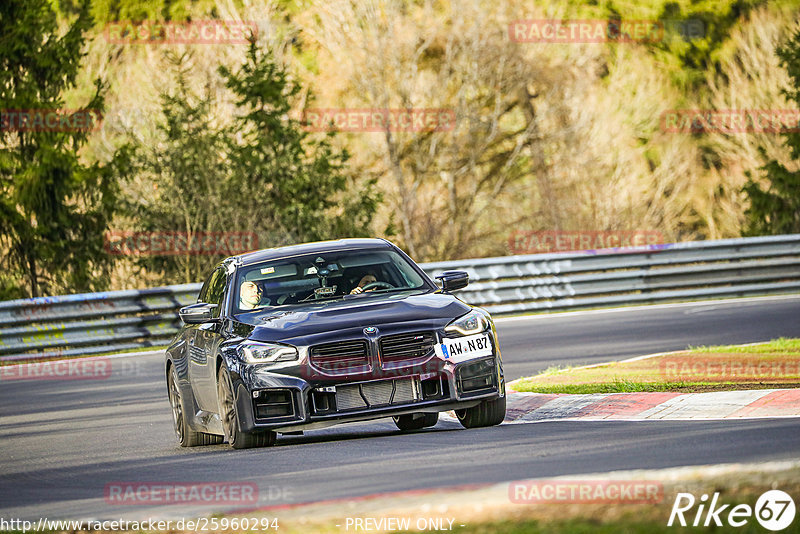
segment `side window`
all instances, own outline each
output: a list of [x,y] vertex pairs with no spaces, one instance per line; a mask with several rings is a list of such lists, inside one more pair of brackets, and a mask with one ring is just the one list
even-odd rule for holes
[[220,317],[226,282],[226,274],[224,269],[218,268],[213,273],[208,283],[206,298],[205,302],[211,304],[218,304],[217,308],[213,311],[212,316],[215,317]]

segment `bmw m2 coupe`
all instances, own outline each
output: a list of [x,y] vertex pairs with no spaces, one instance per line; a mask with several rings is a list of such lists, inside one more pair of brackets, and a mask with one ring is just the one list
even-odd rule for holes
[[503,370],[496,330],[489,314],[458,299],[450,293],[468,285],[468,273],[448,270],[439,275],[440,287],[398,247],[381,239],[347,239],[262,250],[224,259],[208,276],[195,303],[179,310],[184,326],[166,351],[165,374],[177,438],[182,447],[228,442],[234,449],[274,445],[278,433],[295,433],[341,423],[391,417],[399,430],[410,431],[436,425],[439,412],[453,410],[464,428],[498,425],[504,420],[506,405]]

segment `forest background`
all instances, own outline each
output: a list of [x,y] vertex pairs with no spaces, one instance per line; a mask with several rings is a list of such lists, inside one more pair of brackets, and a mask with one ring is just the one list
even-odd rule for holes
[[[800,27],[800,5],[797,1],[711,0],[600,1],[422,0],[409,1],[113,0],[10,0],[0,11],[0,54],[6,73],[0,81],[0,109],[102,109],[102,120],[91,130],[74,134],[0,130],[0,254],[0,299],[196,282],[226,253],[158,255],[120,253],[109,247],[109,236],[152,234],[218,235],[223,232],[253,236],[259,248],[337,237],[374,236],[390,238],[419,262],[513,254],[513,236],[528,232],[655,232],[667,243],[800,231],[797,181],[781,189],[770,177],[799,171],[790,133],[691,127],[669,128],[665,118],[678,110],[797,110],[798,50],[789,45]],[[446,129],[318,132],[303,122],[310,109],[376,110],[446,110],[454,120]],[[605,38],[600,42],[528,42],[513,36],[514,22],[528,20],[604,21],[612,28],[631,20],[657,23],[662,30],[656,39]],[[251,43],[185,43],[157,37],[146,43],[116,31],[157,24],[198,24],[242,22],[256,33]]]

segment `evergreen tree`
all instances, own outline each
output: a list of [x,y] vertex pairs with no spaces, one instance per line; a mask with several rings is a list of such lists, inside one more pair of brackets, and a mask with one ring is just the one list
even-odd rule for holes
[[[380,199],[372,181],[362,182],[350,173],[347,166],[349,153],[332,148],[329,138],[314,137],[304,130],[301,122],[288,116],[300,87],[279,63],[252,43],[245,62],[236,72],[222,66],[218,71],[235,98],[237,117],[228,125],[220,125],[218,118],[222,113],[214,104],[219,100],[209,89],[200,95],[189,84],[192,55],[168,56],[176,77],[175,90],[162,95],[158,143],[147,145],[131,140],[135,174],[157,187],[156,199],[145,203],[130,198],[127,203],[129,216],[136,220],[140,231],[175,232],[201,236],[207,233],[254,233],[259,248],[316,240],[369,235],[369,226]],[[202,279],[215,262],[235,251],[224,251],[214,254],[143,256],[137,259],[137,264],[167,283],[190,282]]]
[[270,226],[262,226],[265,237],[271,245],[325,239],[368,235],[370,223],[381,197],[374,189],[374,181],[360,183],[347,171],[348,152],[333,149],[329,140],[334,134],[321,139],[304,130],[301,121],[292,118],[290,112],[294,99],[301,89],[285,69],[267,52],[261,50],[251,41],[245,64],[235,73],[223,66],[219,70],[236,99],[240,114],[235,127],[236,134],[229,137],[232,144],[230,156],[236,188],[240,193],[241,201],[262,220],[269,221]]
[[[800,171],[792,171],[774,159],[762,167],[769,182],[765,190],[751,177],[743,188],[751,204],[745,213],[747,219],[745,235],[754,235],[800,233]],[[784,46],[779,48],[777,52],[781,65],[786,69],[791,81],[791,87],[783,91],[785,95],[800,106],[800,31],[797,31]],[[795,123],[794,128],[784,134],[785,142],[789,148],[792,159],[800,162],[800,123]]]
[[[136,222],[136,231],[153,232],[158,236],[178,232],[192,239],[195,244],[205,233],[243,231],[250,230],[250,226],[238,224],[236,210],[237,195],[229,196],[230,174],[224,134],[214,122],[214,94],[208,89],[202,94],[197,94],[190,86],[188,79],[192,66],[192,54],[169,54],[165,57],[175,74],[174,90],[161,94],[161,116],[157,125],[158,142],[150,144],[136,140],[127,146],[131,148],[134,173],[145,183],[151,183],[156,191],[155,198],[145,203],[136,198],[125,198],[126,213]],[[152,274],[156,274],[166,283],[193,282],[202,278],[216,262],[228,254],[215,254],[200,250],[200,254],[184,254],[182,245],[174,247],[177,254],[161,255],[144,255],[136,259],[137,265]],[[188,241],[185,248],[190,249]]]
[[[56,17],[48,0],[4,0],[0,5],[0,163],[0,263],[0,298],[34,296],[66,290],[85,291],[101,288],[107,281],[108,257],[103,248],[103,234],[114,207],[116,183],[110,168],[81,162],[77,153],[104,110],[103,85],[97,79],[94,94],[83,110],[64,110],[63,93],[74,87],[83,54],[84,34],[93,26],[87,1],[83,2],[73,23],[63,35],[59,35]],[[55,127],[41,122],[44,116],[66,120]]]

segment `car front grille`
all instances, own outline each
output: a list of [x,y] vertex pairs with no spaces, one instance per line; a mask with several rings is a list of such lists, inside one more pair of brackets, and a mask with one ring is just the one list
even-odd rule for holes
[[356,370],[363,370],[369,367],[367,351],[367,344],[365,340],[350,340],[312,346],[309,353],[311,364],[324,371],[333,372],[350,372]]
[[336,391],[336,405],[337,411],[346,411],[393,405],[406,404],[414,402],[420,399],[418,378],[401,378],[403,379],[387,380],[337,386]]
[[398,334],[382,337],[380,340],[380,351],[381,357],[384,362],[399,362],[419,359],[429,355],[433,350],[435,339],[434,333],[430,331],[424,331],[422,332],[415,332]]

